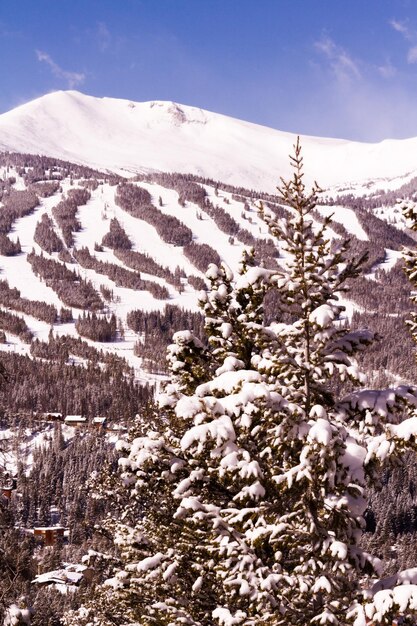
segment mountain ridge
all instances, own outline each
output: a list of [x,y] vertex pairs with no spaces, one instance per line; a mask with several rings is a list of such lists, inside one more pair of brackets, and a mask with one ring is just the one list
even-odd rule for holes
[[[149,171],[190,173],[233,184],[273,193],[280,176],[287,177],[290,172],[288,157],[295,139],[295,135],[197,108],[168,101],[136,102],[112,98],[98,98],[75,91],[58,91],[38,98],[0,115],[0,150],[21,153],[40,154],[90,166],[107,171],[132,175]],[[398,140],[387,139],[379,143],[369,144],[337,139],[301,136],[308,183],[317,179],[322,186],[327,187],[355,182],[400,177],[417,170],[417,138]]]

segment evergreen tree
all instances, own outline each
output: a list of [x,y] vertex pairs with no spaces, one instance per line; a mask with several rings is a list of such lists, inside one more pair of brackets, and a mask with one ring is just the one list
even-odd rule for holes
[[[362,261],[349,260],[349,242],[332,243],[327,235],[330,218],[317,225],[312,216],[319,190],[305,191],[299,142],[292,160],[295,170],[292,180],[282,183],[279,194],[289,216],[282,220],[260,209],[282,252],[281,267],[271,271],[257,265],[253,253],[245,254],[236,278],[227,266],[210,266],[207,276],[212,285],[200,302],[206,319],[207,348],[188,331],[176,333],[169,354],[172,377],[160,399],[160,411],[151,424],[139,424],[137,435],[120,444],[122,480],[129,496],[120,521],[108,521],[122,563],[79,611],[65,615],[65,625],[119,625],[258,626],[302,626],[322,624],[365,626],[366,622],[388,624],[392,617],[417,607],[417,588],[412,573],[393,579],[393,590],[386,581],[370,586],[381,564],[358,545],[365,526],[365,490],[378,481],[381,469],[398,458],[417,436],[417,417],[398,423],[406,403],[416,403],[416,389],[407,386],[377,391],[360,388],[364,380],[354,355],[376,339],[370,330],[352,332],[346,328],[340,297],[348,281],[359,274]],[[263,321],[263,303],[267,293],[278,291],[276,320],[267,325]]]
[[[403,255],[405,262],[405,271],[414,289],[416,289],[417,281],[417,249],[406,248]],[[410,201],[404,203],[401,208],[404,216],[407,221],[407,226],[416,233],[417,231],[417,206],[415,202],[410,200]],[[408,323],[414,343],[417,343],[417,312],[414,306],[414,309],[411,314],[411,319]],[[415,305],[417,302],[417,294],[414,290],[411,295],[411,300]]]
[[[7,621],[7,616],[19,615],[20,611],[14,603],[20,603],[19,597],[26,592],[30,581],[34,575],[35,569],[32,557],[33,549],[33,540],[21,535],[20,531],[15,526],[15,522],[11,507],[7,499],[0,495],[0,619],[0,623],[9,624],[20,624],[24,621]],[[22,611],[27,616],[29,624],[30,613]]]

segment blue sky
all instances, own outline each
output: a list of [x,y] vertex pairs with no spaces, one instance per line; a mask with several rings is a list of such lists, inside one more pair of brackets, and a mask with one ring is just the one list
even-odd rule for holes
[[0,55],[3,65],[1,74],[0,113],[48,92],[60,89],[75,89],[94,96],[109,96],[139,101],[152,100],[172,100],[292,132],[369,141],[417,136],[417,0],[53,0],[21,0],[14,2],[4,0],[0,5]]

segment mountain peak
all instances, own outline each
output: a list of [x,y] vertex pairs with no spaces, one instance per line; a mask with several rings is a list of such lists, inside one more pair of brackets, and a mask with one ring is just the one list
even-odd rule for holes
[[[196,174],[260,190],[273,191],[280,176],[291,174],[288,164],[288,157],[295,139],[295,135],[170,101],[137,102],[105,97],[99,98],[71,90],[49,93],[0,116],[0,150],[41,154],[116,172],[136,172],[145,170],[172,171]],[[301,137],[309,182],[316,178],[322,187],[351,181],[400,176],[417,169],[417,139],[368,144],[328,138]]]

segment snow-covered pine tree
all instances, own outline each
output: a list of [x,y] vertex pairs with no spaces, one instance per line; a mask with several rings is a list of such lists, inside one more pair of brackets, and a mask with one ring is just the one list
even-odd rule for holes
[[[417,290],[417,249],[404,249],[403,258],[404,256],[405,265],[404,269],[413,287]],[[411,200],[401,203],[402,212],[408,227],[415,232],[417,232],[417,205],[415,201]],[[415,309],[411,314],[411,320],[408,322],[412,337],[415,343],[417,343],[417,313]],[[413,291],[411,296],[411,300],[415,305],[417,302],[417,291]]]
[[[339,300],[348,280],[359,274],[361,261],[348,260],[348,242],[331,242],[328,231],[330,218],[320,225],[313,218],[318,189],[305,193],[300,146],[297,141],[293,158],[294,177],[279,188],[280,200],[289,214],[286,220],[276,220],[273,214],[260,209],[282,252],[281,267],[271,271],[257,265],[252,254],[245,254],[237,277],[226,266],[210,267],[207,275],[212,287],[201,299],[208,337],[207,347],[188,332],[177,333],[169,350],[172,379],[160,398],[160,413],[149,433],[143,423],[140,435],[120,444],[122,482],[131,495],[122,520],[114,524],[114,540],[123,564],[97,591],[96,597],[76,612],[65,616],[66,625],[96,625],[281,626],[389,624],[393,616],[417,608],[417,588],[413,572],[372,585],[380,563],[361,549],[359,542],[364,529],[365,490],[378,480],[380,470],[416,442],[417,417],[398,423],[405,403],[416,403],[416,389],[407,386],[379,391],[359,389],[364,380],[353,356],[375,339],[370,331],[351,332],[341,318],[344,308]],[[275,322],[263,323],[263,300],[270,290],[278,291],[280,305]],[[350,391],[339,398],[335,390],[344,385]]]

